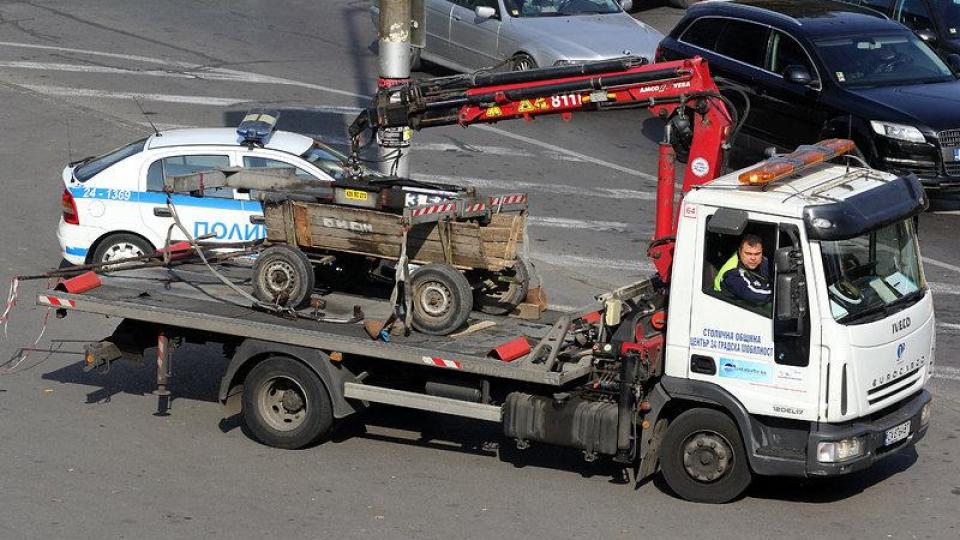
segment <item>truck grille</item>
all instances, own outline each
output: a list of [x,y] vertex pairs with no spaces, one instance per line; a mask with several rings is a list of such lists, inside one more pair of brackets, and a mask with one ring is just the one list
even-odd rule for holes
[[867,392],[868,402],[871,405],[883,400],[910,386],[916,381],[919,372],[921,368],[918,368],[898,378],[872,389]]
[[960,162],[950,163],[948,162],[943,165],[945,165],[945,173],[949,176],[960,176]]
[[938,133],[938,137],[942,146],[947,147],[955,147],[960,146],[960,129],[954,129],[952,130],[946,130]]

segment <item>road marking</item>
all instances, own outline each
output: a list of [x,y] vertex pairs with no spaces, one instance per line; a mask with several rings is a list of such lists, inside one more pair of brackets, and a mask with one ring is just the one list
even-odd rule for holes
[[571,156],[576,157],[584,161],[588,162],[635,176],[656,182],[657,178],[656,176],[616,164],[564,148],[529,137],[505,131],[501,129],[486,125],[477,125],[476,128],[496,133],[501,136],[512,138],[526,143]]
[[581,196],[620,199],[655,200],[657,196],[652,192],[626,189],[593,187],[589,188],[559,184],[538,183],[519,181],[475,178],[471,177],[412,173],[411,178],[422,181],[448,183],[473,186],[481,188],[511,190],[509,191],[526,190],[541,192],[565,194]]
[[960,369],[951,367],[937,365],[935,364],[933,368],[933,376],[934,378],[960,381]]
[[245,98],[228,98],[197,96],[176,95],[130,92],[111,92],[92,89],[88,89],[41,85],[18,85],[22,87],[41,94],[55,96],[86,97],[104,99],[116,99],[131,100],[135,99],[148,101],[218,106],[226,107],[250,101]]
[[960,273],[960,266],[958,266],[927,257],[921,257],[925,264],[930,264],[930,265]]
[[941,322],[937,323],[938,327],[949,330],[960,331],[960,324],[952,323]]
[[534,226],[558,228],[592,230],[601,231],[613,231],[624,232],[639,229],[638,225],[622,222],[590,220],[582,220],[553,217],[549,217],[527,216],[527,222]]
[[652,264],[639,258],[634,261],[560,254],[546,252],[530,251],[530,257],[537,261],[556,266],[588,268],[596,270],[613,270],[634,271],[639,274],[651,272],[655,269]]

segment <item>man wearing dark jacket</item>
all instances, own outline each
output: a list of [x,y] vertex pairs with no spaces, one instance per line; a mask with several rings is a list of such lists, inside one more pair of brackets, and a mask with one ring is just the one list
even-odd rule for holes
[[745,234],[742,238],[738,250],[719,270],[714,281],[714,290],[728,293],[752,305],[759,306],[769,303],[772,297],[769,262],[763,255],[763,249],[762,240],[755,234]]

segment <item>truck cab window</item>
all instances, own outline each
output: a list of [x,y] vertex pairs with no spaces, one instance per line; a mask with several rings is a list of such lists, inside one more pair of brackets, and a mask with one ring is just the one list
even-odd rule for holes
[[772,224],[750,221],[742,235],[735,235],[707,232],[705,240],[702,289],[704,293],[763,316],[772,318],[772,256],[776,243],[776,228]]

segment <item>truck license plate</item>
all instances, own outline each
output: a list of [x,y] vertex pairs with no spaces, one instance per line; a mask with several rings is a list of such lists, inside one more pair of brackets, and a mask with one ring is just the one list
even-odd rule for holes
[[908,421],[889,429],[885,433],[885,439],[884,446],[888,446],[904,439],[910,434],[910,421]]

